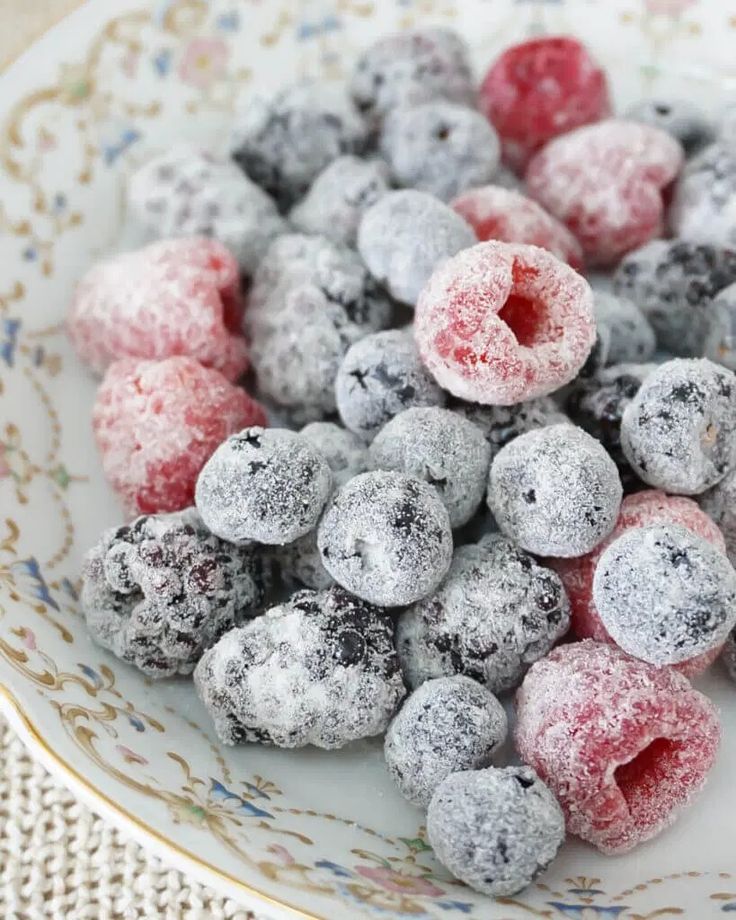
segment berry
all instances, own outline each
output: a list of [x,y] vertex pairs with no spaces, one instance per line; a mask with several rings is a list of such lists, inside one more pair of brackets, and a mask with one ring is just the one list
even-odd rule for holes
[[451,201],[451,207],[471,225],[479,241],[497,240],[512,243],[523,243],[541,247],[579,271],[583,265],[582,250],[577,240],[564,225],[545,211],[537,202],[515,190],[494,184],[469,189]]
[[736,469],[730,471],[713,487],[699,497],[700,504],[703,510],[715,522],[716,528],[725,540],[725,550],[732,564],[736,565]]
[[727,367],[729,370],[736,371],[736,281],[721,290],[709,306],[705,319],[704,356]]
[[613,277],[616,293],[628,297],[637,303],[653,327],[660,347],[678,355],[701,357],[711,318],[711,300],[717,293],[736,280],[736,251],[712,246],[695,244],[680,240],[668,241],[656,240],[630,253],[621,263]]
[[356,242],[358,227],[365,211],[378,201],[389,189],[388,181],[389,175],[387,165],[379,159],[366,160],[350,155],[345,155],[333,160],[315,179],[305,197],[294,206],[289,215],[290,222],[296,229],[308,234],[322,235],[337,243],[353,247]]
[[467,223],[448,206],[425,192],[413,190],[401,190],[387,193],[364,214],[358,232],[357,248],[372,275],[398,301],[413,306],[425,284],[437,266],[461,250],[473,245],[476,241],[475,235]]
[[623,255],[660,234],[663,228],[664,209],[663,194],[680,170],[683,157],[679,144],[664,132],[638,123],[612,119],[572,131],[550,142],[529,164],[526,174],[527,191],[573,233],[582,246],[586,260],[592,265],[607,266],[616,263]]
[[180,510],[192,504],[197,476],[210,456],[225,438],[247,425],[266,423],[263,409],[244,391],[231,384],[216,370],[204,367],[190,357],[173,357],[161,361],[121,360],[110,366],[98,390],[93,411],[93,427],[105,475],[130,515]]
[[381,152],[389,166],[394,180],[398,186],[414,188],[431,194],[446,202],[465,189],[491,181],[499,164],[500,147],[497,135],[484,117],[475,110],[439,99],[410,108],[397,110],[386,119],[380,141]]
[[631,362],[635,363],[649,361],[654,353],[656,346],[655,333],[647,318],[639,307],[627,297],[596,290],[594,294],[594,310],[596,322],[599,331],[606,330],[608,337],[607,363],[613,365]]
[[605,75],[582,44],[570,37],[542,37],[514,45],[504,51],[487,72],[480,89],[479,103],[481,110],[497,130],[501,138],[505,162],[521,172],[531,156],[554,137],[606,117],[611,108]]
[[729,141],[711,145],[690,160],[686,166],[676,186],[669,215],[669,222],[674,235],[688,240],[720,247],[736,248],[736,156],[733,151],[733,144]]
[[386,613],[354,597],[337,586],[322,592],[303,590],[244,626],[230,631],[203,656],[195,672],[195,687],[214,720],[218,736],[226,744],[255,741],[291,748],[309,744],[328,749],[338,748],[354,740],[382,733],[405,693],[393,641],[393,621]]
[[422,365],[411,334],[405,330],[391,330],[366,336],[349,349],[340,365],[335,384],[336,401],[341,420],[348,429],[366,439],[373,437],[387,422],[399,413],[411,407],[442,406],[445,401],[445,395]]
[[287,544],[314,529],[332,488],[332,476],[326,461],[310,442],[290,430],[249,427],[227,439],[208,460],[197,480],[195,501],[203,520],[212,532],[224,539],[235,543],[251,541],[275,545]]
[[447,509],[452,527],[456,528],[468,522],[480,505],[484,496],[490,461],[490,449],[481,430],[466,419],[451,411],[435,407],[408,409],[398,414],[383,427],[370,446],[370,459],[372,468],[401,472],[432,485]]
[[629,530],[616,539],[602,553],[595,570],[593,582],[593,599],[602,623],[617,645],[634,656],[659,666],[679,663],[721,646],[736,622],[736,573],[724,554],[686,528],[671,524],[659,524]]
[[229,380],[237,379],[247,367],[247,344],[237,333],[240,317],[238,266],[230,252],[219,242],[202,238],[155,242],[139,250],[118,255],[91,268],[77,286],[67,320],[67,331],[78,354],[97,374],[102,374],[111,363],[120,358],[161,359],[181,355],[193,357],[203,365],[217,369]]
[[569,557],[588,553],[611,532],[618,514],[622,496],[622,488],[616,466],[599,442],[576,426],[560,424],[531,431],[518,437],[502,449],[493,460],[489,479],[488,504],[502,532],[528,551],[539,555]]
[[503,707],[488,690],[467,677],[456,675],[427,681],[411,694],[391,723],[386,734],[384,752],[389,772],[404,797],[417,806],[426,807],[438,785],[451,773],[466,770],[475,770],[489,766],[492,754],[504,742],[507,731],[507,718]]
[[269,98],[259,96],[251,97],[248,106],[236,119],[231,140],[231,155],[244,173],[273,197],[283,213],[305,194],[315,177],[339,155],[363,152],[367,143],[367,126],[342,89],[333,85],[307,81],[281,89]]
[[437,268],[420,296],[415,314],[415,336],[423,362],[441,386],[463,400],[494,405],[508,405],[548,394],[571,381],[583,365],[595,341],[592,294],[588,283],[575,271],[539,247],[499,242],[484,242],[460,253]]
[[318,544],[324,567],[341,586],[371,603],[389,607],[410,604],[433,591],[447,572],[452,558],[453,543],[448,513],[432,486],[395,472],[375,471],[356,476],[337,491],[329,503],[320,522],[318,533]]
[[636,395],[624,410],[621,426],[621,444],[627,460],[640,478],[654,487],[685,495],[699,494],[717,483],[736,461],[736,378],[732,372],[705,359],[675,359],[661,365],[647,377]]
[[204,151],[179,146],[153,158],[137,171],[130,180],[128,195],[131,209],[143,227],[158,238],[188,237],[201,236],[214,238],[227,247],[237,260],[242,271],[251,276],[272,239],[286,231],[286,223],[278,213],[274,201],[258,186],[249,180],[235,164]]
[[626,113],[626,118],[646,124],[666,132],[681,144],[685,153],[688,158],[713,142],[715,135],[713,125],[698,106],[685,99],[657,98],[646,98],[631,106]]
[[597,846],[603,853],[621,853],[654,836],[667,827],[701,789],[714,762],[721,732],[715,708],[705,696],[693,689],[687,679],[670,668],[658,668],[629,656],[615,646],[587,640],[559,647],[531,668],[517,696],[516,744],[521,757],[548,783],[565,813],[568,831]]
[[732,680],[736,681],[736,630],[729,635],[722,651],[722,660],[728,673]]
[[447,777],[437,789],[430,803],[427,816],[427,834],[437,858],[451,873],[476,890],[492,896],[511,896],[528,885],[554,858],[565,838],[564,816],[554,796],[529,766],[515,766],[502,769],[490,768],[479,771],[458,772]]
[[461,673],[478,681],[496,694],[516,687],[530,664],[547,653],[569,627],[569,604],[561,581],[555,573],[537,564],[533,558],[498,533],[484,536],[478,543],[458,547],[446,578],[437,590],[402,614],[397,623],[397,646],[405,678],[410,687],[416,687],[429,679]]
[[455,400],[451,405],[452,410],[469,420],[481,430],[491,448],[491,460],[500,449],[512,440],[525,432],[550,425],[564,423],[569,420],[552,398],[546,396],[509,406],[487,406]]
[[142,516],[127,525],[105,531],[84,560],[80,601],[88,628],[95,641],[153,678],[191,673],[204,650],[231,628],[256,613],[264,597],[266,576],[262,560],[254,549],[230,546],[208,532],[195,510],[190,508],[173,514]]

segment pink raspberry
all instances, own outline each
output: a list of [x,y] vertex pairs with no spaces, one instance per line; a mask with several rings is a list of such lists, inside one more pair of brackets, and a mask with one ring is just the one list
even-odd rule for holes
[[532,154],[552,138],[578,127],[607,117],[611,109],[606,78],[582,44],[570,37],[543,37],[524,42],[508,48],[489,69],[480,88],[479,106],[501,137],[504,159],[512,168],[522,171]]
[[488,185],[468,190],[451,201],[451,207],[470,224],[480,241],[497,240],[513,243],[523,243],[538,246],[549,251],[579,271],[583,266],[582,250],[579,243],[566,227],[548,213],[536,202],[517,191],[494,185]]
[[415,313],[415,335],[422,360],[443,388],[466,401],[494,405],[509,405],[548,394],[572,380],[586,360],[596,338],[591,289],[582,276],[543,249],[533,246],[490,241],[465,249],[438,267],[420,294]]
[[122,254],[96,265],[83,277],[76,290],[67,321],[69,335],[80,357],[101,375],[113,361],[122,358],[161,359],[176,355],[189,355],[208,367],[214,367],[230,380],[237,379],[248,366],[246,342],[239,333],[242,309],[237,262],[228,250],[217,241],[204,238],[187,238],[156,242],[136,251]]
[[201,468],[224,439],[246,427],[266,424],[266,417],[260,405],[243,390],[228,382],[219,371],[204,367],[191,357],[173,357],[160,361],[124,359],[111,364],[99,388],[93,412],[93,426],[105,474],[130,515],[181,510],[193,503],[195,483]]
[[[623,533],[629,529],[657,524],[678,524],[688,529],[725,553],[725,540],[720,530],[707,514],[691,499],[681,496],[670,496],[658,490],[647,490],[624,497],[614,531],[591,552],[583,556],[567,559],[549,559],[548,563],[561,577],[571,603],[571,629],[580,638],[592,638],[600,642],[615,644],[601,621],[592,597],[593,578],[598,561],[606,548]],[[721,649],[717,648],[674,666],[679,671],[690,678],[705,670],[718,656]]]
[[586,640],[556,648],[550,655],[532,665],[517,695],[516,745],[520,755],[553,790],[565,814],[568,830],[609,854],[624,852],[653,837],[669,825],[702,787],[713,764],[720,739],[720,727],[715,707],[705,696],[692,688],[688,680],[671,668],[658,668],[627,655],[616,646]]
[[663,196],[677,175],[683,163],[683,152],[677,141],[661,130],[639,123],[612,119],[577,129],[550,142],[530,161],[526,174],[527,191],[578,238],[588,263],[604,266],[613,264],[625,254],[659,235],[663,230],[664,208]]

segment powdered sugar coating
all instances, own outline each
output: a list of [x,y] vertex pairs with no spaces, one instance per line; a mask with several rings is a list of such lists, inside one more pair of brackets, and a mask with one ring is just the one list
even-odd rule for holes
[[404,797],[419,807],[427,807],[437,786],[450,774],[464,770],[475,770],[490,765],[492,755],[505,739],[507,731],[507,718],[504,708],[488,690],[467,677],[456,675],[427,681],[410,695],[392,721],[386,734],[384,752],[389,773]]
[[[522,243],[538,246],[547,250],[576,269],[582,268],[583,256],[580,244],[568,229],[535,201],[514,188],[493,184],[470,189],[456,197],[450,206],[472,226],[479,241],[483,242],[494,239],[511,243]],[[496,175],[494,182],[499,181]]]
[[580,242],[589,264],[612,265],[626,253],[660,234],[663,228],[664,208],[661,192],[678,176],[683,160],[682,148],[671,136],[655,128],[630,121],[611,119],[581,128],[553,140],[531,161],[525,175],[528,193],[567,226]]
[[154,678],[191,673],[202,653],[226,631],[256,613],[264,597],[265,578],[264,565],[256,549],[230,546],[209,533],[192,507],[174,514],[143,516],[122,527],[106,530],[84,559],[80,604],[90,632],[95,641]]
[[685,153],[688,158],[715,140],[714,125],[700,107],[688,100],[658,97],[642,99],[627,109],[625,118],[655,127],[668,133],[681,144]]
[[488,406],[456,400],[451,405],[452,410],[466,418],[483,431],[485,437],[491,449],[491,460],[497,454],[501,447],[525,432],[549,425],[567,423],[569,419],[552,398],[546,396],[509,406]]
[[613,530],[622,497],[622,487],[615,464],[600,444],[583,430],[572,425],[560,424],[531,431],[514,439],[497,454],[492,463],[488,491],[488,504],[502,532],[516,541],[523,549],[541,555],[571,557],[589,552]]
[[93,428],[105,475],[130,515],[180,510],[192,504],[197,476],[207,460],[225,438],[247,425],[265,423],[265,415],[261,406],[243,390],[231,384],[217,371],[204,367],[192,358],[175,357],[160,361],[120,360],[111,365],[98,389],[92,415]]
[[713,487],[699,496],[699,502],[704,512],[711,517],[725,540],[725,550],[732,564],[736,565],[736,469],[730,471]]
[[203,236],[215,238],[229,249],[246,275],[252,275],[272,239],[286,231],[286,223],[279,214],[273,200],[257,185],[249,180],[231,160],[219,158],[205,151],[179,145],[151,159],[132,176],[128,189],[128,198],[132,212],[148,232],[162,238]]
[[255,620],[226,634],[201,660],[195,672],[195,687],[213,718],[218,735],[225,744],[254,740],[294,749],[309,744],[328,749],[338,748],[354,740],[382,733],[405,693],[393,642],[393,621],[385,612],[354,597],[337,586],[322,592],[301,591]]
[[407,409],[395,416],[381,430],[370,445],[369,453],[372,469],[394,470],[427,482],[434,488],[447,509],[452,527],[456,528],[466,523],[479,507],[484,496],[490,461],[490,449],[481,430],[466,419],[451,411],[436,407]]
[[456,255],[435,271],[419,297],[415,314],[415,336],[423,362],[443,388],[466,401],[505,406],[548,394],[572,380],[586,360],[595,340],[592,291],[583,277],[542,248],[493,241],[481,243]]
[[485,118],[473,109],[441,100],[436,100],[412,107],[395,110],[385,120],[380,140],[381,152],[389,166],[394,181],[398,186],[413,188],[429,193],[446,202],[466,189],[491,181],[500,162],[500,145],[497,134]]
[[397,646],[405,679],[411,688],[433,678],[461,673],[478,681],[496,694],[516,687],[531,663],[546,654],[567,630],[569,623],[569,604],[561,581],[555,573],[541,566],[530,556],[500,534],[489,534],[478,542],[458,547],[447,577],[437,590],[401,615],[397,624]]
[[704,244],[697,244],[681,240],[670,241],[656,240],[630,253],[621,263],[614,276],[615,291],[632,299],[642,310],[654,329],[660,346],[677,355],[698,357],[702,355],[710,320],[712,298],[725,287],[736,281],[736,251]]
[[389,171],[386,163],[377,158],[367,160],[351,155],[344,155],[332,161],[315,179],[305,197],[294,206],[289,214],[289,220],[296,229],[306,233],[322,235],[338,243],[350,246],[355,246],[358,228],[364,212],[389,190]]
[[341,420],[348,429],[366,439],[373,437],[387,422],[401,411],[412,407],[443,406],[446,396],[423,366],[411,333],[406,330],[388,330],[366,336],[348,350],[337,373],[335,384],[335,397]]
[[652,486],[685,495],[699,494],[717,483],[736,462],[736,378],[732,372],[706,359],[676,359],[665,363],[647,377],[636,395],[623,412],[621,428],[621,443],[625,456],[639,477]]
[[704,343],[703,350],[704,356],[727,367],[732,371],[736,371],[736,281],[721,290],[709,306],[706,317]]
[[447,777],[437,789],[430,804],[427,817],[428,838],[439,861],[458,878],[475,889],[491,896],[511,896],[527,886],[554,858],[565,837],[564,816],[554,796],[529,766],[514,766],[501,769],[491,768],[480,771],[459,772]]
[[203,520],[212,532],[224,539],[235,543],[254,540],[262,543],[279,545],[294,541],[314,528],[332,488],[332,476],[326,461],[310,442],[294,432],[284,429],[249,427],[223,442],[204,467],[197,481],[195,501]]
[[687,164],[676,186],[669,214],[669,224],[677,236],[688,240],[717,246],[736,247],[736,159],[731,142],[720,142],[707,147]]
[[517,696],[516,744],[521,757],[532,766],[555,794],[565,814],[568,831],[595,845],[604,853],[621,853],[660,833],[700,791],[713,764],[720,739],[720,727],[714,705],[673,668],[658,668],[629,656],[616,646],[587,641],[561,646],[531,668]]
[[382,37],[367,48],[357,60],[350,83],[351,96],[357,107],[373,126],[378,126],[390,110],[415,105],[437,99],[446,99],[460,104],[473,105],[475,94],[472,72],[468,60],[468,48],[459,34],[449,29],[433,27],[409,29]]
[[595,570],[593,582],[593,599],[602,623],[615,642],[628,653],[658,666],[676,664],[721,646],[736,622],[736,573],[724,554],[686,528],[671,524],[657,524],[628,530],[611,543],[602,553]]
[[397,472],[374,471],[356,476],[337,491],[327,506],[318,528],[318,543],[324,566],[337,582],[356,595],[372,603],[389,607],[410,604],[433,591],[447,572],[452,558],[453,544],[448,513],[433,487]]
[[645,362],[650,360],[656,348],[656,342],[654,330],[640,308],[629,297],[596,290],[594,290],[594,312],[598,329],[605,328],[608,332],[608,346],[607,363],[613,365],[628,362]]
[[218,241],[198,237],[157,242],[135,251],[121,254],[92,267],[78,284],[67,317],[67,331],[80,358],[100,375],[114,361],[121,358],[162,359],[179,355],[190,355],[204,365],[215,368],[231,381],[240,376],[247,366],[247,350],[245,340],[237,334],[240,318],[238,265],[231,253]]
[[250,178],[272,195],[281,210],[286,211],[306,193],[313,179],[332,161],[342,154],[361,153],[367,145],[368,128],[343,88],[338,85],[307,80],[281,89],[269,97],[251,96],[245,109],[236,118],[231,138],[232,158]]

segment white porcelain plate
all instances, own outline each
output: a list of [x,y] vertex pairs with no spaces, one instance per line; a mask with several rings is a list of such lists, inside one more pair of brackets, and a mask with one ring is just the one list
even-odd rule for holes
[[164,0],[160,2],[91,0],[51,30],[0,77],[0,686],[4,710],[38,756],[85,800],[172,864],[245,903],[264,917],[387,918],[661,917],[680,914],[702,919],[736,909],[736,694],[719,672],[707,677],[705,688],[723,708],[724,742],[711,782],[697,805],[662,837],[622,858],[604,858],[585,846],[571,842],[551,869],[519,897],[493,902],[450,880],[434,861],[423,834],[421,814],[402,800],[384,773],[379,743],[364,743],[334,755],[314,750],[287,752],[250,746],[224,750],[217,742],[188,681],[153,684],[90,643],[77,610],[76,587],[82,553],[103,527],[120,521],[119,511],[101,476],[88,422],[95,384],[75,360],[60,326],[74,280],[119,235],[126,177],[147,151],[183,135],[222,138],[232,112],[257,85],[271,86],[309,74],[341,79],[358,49],[383,32],[421,22],[451,23],[470,40],[479,69],[504,45],[536,31],[572,32],[584,38],[608,68],[620,104],[662,87],[711,104],[736,83],[736,3],[731,0],[283,0]]

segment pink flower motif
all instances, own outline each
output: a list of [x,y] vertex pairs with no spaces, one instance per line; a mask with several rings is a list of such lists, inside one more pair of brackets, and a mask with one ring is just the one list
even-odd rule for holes
[[178,69],[179,75],[184,82],[200,89],[205,89],[224,73],[229,53],[228,47],[225,41],[219,38],[204,38],[200,37],[192,40],[186,48]]
[[18,634],[21,639],[23,645],[29,650],[34,651],[37,649],[35,635],[32,630],[26,627],[22,627],[18,630]]
[[682,14],[687,8],[695,4],[698,0],[644,0],[645,10],[652,15],[661,15],[676,18]]
[[144,765],[148,765],[148,760],[141,755],[125,746],[119,744],[115,747],[123,757],[126,763]]
[[295,865],[295,859],[284,846],[277,844],[272,844],[267,849],[270,853],[277,857],[278,860],[285,866]]
[[398,894],[419,895],[430,897],[438,897],[446,893],[426,878],[401,873],[384,866],[355,866],[358,874],[375,882],[385,889]]

